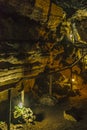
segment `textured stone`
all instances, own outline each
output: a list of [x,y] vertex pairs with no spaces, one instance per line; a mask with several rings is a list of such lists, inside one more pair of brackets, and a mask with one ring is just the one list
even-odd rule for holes
[[[9,1],[4,0],[0,0],[0,91],[7,90],[11,87],[18,87],[16,91],[17,92],[22,90],[21,84],[27,79],[33,79],[45,72],[46,73],[55,73],[56,71],[60,71],[63,67],[67,67],[65,69],[74,62],[76,57],[75,56],[77,54],[77,50],[75,48],[73,52],[73,47],[72,42],[67,43],[69,41],[64,39],[63,41],[62,41],[58,39],[59,32],[60,30],[56,33],[56,29],[58,25],[62,26],[60,23],[62,22],[65,16],[65,13],[62,8],[56,5],[52,2],[51,4],[49,0],[43,0],[45,1],[39,0],[33,1],[25,0],[21,1],[17,0],[7,0]],[[86,26],[84,21],[84,24],[81,24],[81,28],[85,25],[84,33],[85,31],[86,33]],[[1,98],[2,96],[4,94],[1,94]],[[58,40],[60,41],[62,42],[58,42]],[[24,84],[26,84],[26,80]],[[82,30],[81,33],[82,35]]]

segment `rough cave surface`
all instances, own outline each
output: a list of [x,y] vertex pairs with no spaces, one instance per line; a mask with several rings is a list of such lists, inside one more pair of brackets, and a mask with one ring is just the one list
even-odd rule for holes
[[[87,0],[74,1],[70,0],[70,2],[66,1],[48,0],[24,0],[20,2],[19,0],[0,0],[0,106],[1,112],[6,111],[6,107],[8,107],[8,90],[11,89],[12,101],[16,100],[17,101],[21,94],[21,91],[24,90],[25,92],[25,100],[26,106],[30,106],[37,114],[41,112],[46,114],[42,115],[43,121],[41,122],[36,122],[35,126],[30,125],[28,129],[27,126],[23,126],[23,129],[40,130],[44,129],[49,130],[75,130],[73,129],[80,130],[86,130],[87,128],[86,124],[87,116],[86,107],[87,109],[87,104],[86,100],[87,98],[86,94],[87,88],[87,80],[86,82],[87,76]],[[63,116],[63,112],[70,107],[74,106],[78,109],[78,104],[85,115],[81,121],[83,124],[82,128],[80,122],[72,126],[71,122],[66,121]],[[45,101],[45,105],[49,104],[53,104],[53,107],[43,106]],[[53,121],[54,124],[51,129],[50,125]],[[53,96],[57,101],[51,102],[53,100]],[[2,107],[4,103],[5,105],[4,110]],[[73,104],[75,99],[77,104]],[[8,113],[5,113],[7,118],[8,118]],[[60,120],[58,125],[56,120]],[[1,116],[2,121],[4,116]],[[82,107],[84,104],[85,108]]]

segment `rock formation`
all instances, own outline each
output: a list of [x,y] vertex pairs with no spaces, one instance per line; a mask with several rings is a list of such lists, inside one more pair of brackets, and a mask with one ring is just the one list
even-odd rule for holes
[[[75,60],[78,48],[74,48],[72,41],[68,41],[68,40],[64,41],[64,36],[63,34],[63,39],[59,31],[61,27],[61,22],[62,24],[65,19],[66,13],[61,6],[49,0],[33,0],[27,1],[29,0],[24,0],[20,2],[19,0],[0,0],[0,90],[2,93],[0,94],[1,100],[3,97],[3,90],[7,90],[12,87],[13,88],[13,92],[14,94],[14,89],[17,91],[23,89],[21,84],[30,79],[34,79],[42,73],[47,73],[47,74],[58,71],[63,67],[67,67],[67,65],[71,65]],[[82,22],[77,20],[80,26],[79,32],[81,33],[82,29],[84,30],[84,34],[86,35],[87,24],[87,17],[85,14],[85,20]],[[87,41],[86,37],[82,36],[84,41],[84,38],[86,43]],[[71,51],[66,51],[69,50]]]

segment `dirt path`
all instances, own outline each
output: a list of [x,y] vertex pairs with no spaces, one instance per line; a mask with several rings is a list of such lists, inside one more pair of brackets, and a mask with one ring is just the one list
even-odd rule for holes
[[[68,99],[70,100],[63,101],[63,102],[56,105],[52,107],[43,106],[39,106],[39,105],[35,108],[34,109],[35,113],[38,114],[41,119],[40,121],[36,121],[35,124],[35,125],[28,126],[30,127],[26,130],[87,130],[87,91],[85,88],[83,91],[82,89],[81,96],[79,96],[73,97]],[[81,113],[82,119],[80,121],[76,122],[69,121],[65,119],[64,118],[63,112],[71,107],[73,107],[73,106],[77,108],[80,108],[81,109]]]

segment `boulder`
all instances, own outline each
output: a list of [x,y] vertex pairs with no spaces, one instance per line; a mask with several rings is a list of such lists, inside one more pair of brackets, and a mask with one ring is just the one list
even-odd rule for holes
[[66,110],[64,112],[64,118],[67,120],[71,121],[76,122],[80,120],[81,120],[80,112],[79,109],[78,109],[74,107],[70,108],[72,109]]

